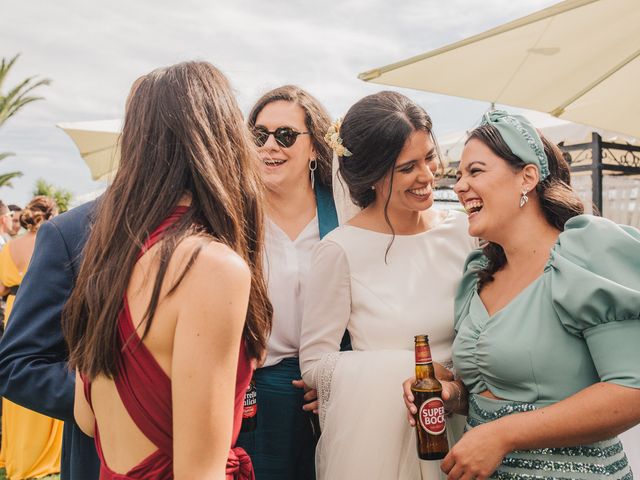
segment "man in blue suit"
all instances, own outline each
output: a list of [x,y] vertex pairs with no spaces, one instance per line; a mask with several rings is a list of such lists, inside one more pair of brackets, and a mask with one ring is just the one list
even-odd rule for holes
[[38,232],[34,252],[27,272],[18,291],[9,322],[0,343],[0,394],[15,403],[48,416],[64,420],[61,472],[62,480],[97,480],[99,476],[99,463],[93,440],[82,433],[75,422],[73,413],[75,381],[75,374],[67,368],[68,350],[61,330],[61,313],[75,283],[80,265],[82,251],[87,239],[96,201],[85,204],[42,224]]

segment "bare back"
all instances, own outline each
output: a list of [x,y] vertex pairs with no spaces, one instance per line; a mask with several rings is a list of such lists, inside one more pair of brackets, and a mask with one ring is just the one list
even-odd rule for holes
[[[113,381],[101,376],[92,381],[92,403],[100,434],[101,445],[106,462],[112,470],[121,473],[126,472],[158,449],[139,429],[129,415],[123,404]],[[188,239],[179,247],[171,260],[162,287],[159,304],[149,331],[143,342],[164,372],[171,378],[171,362],[179,302],[184,300],[180,288],[173,297],[166,298],[166,292],[176,279],[177,274],[188,257],[185,251],[188,244],[193,244],[196,239]],[[153,286],[159,263],[158,251],[161,245],[155,245],[135,265],[127,290],[127,298],[132,320],[140,336],[144,330],[146,323],[141,321],[151,297]]]
[[36,233],[29,232],[24,235],[9,242],[9,251],[12,259],[19,272],[23,274],[27,269],[34,250],[35,245]]
[[[239,349],[247,308],[250,285],[250,273],[245,262],[226,246],[200,237],[189,237],[178,245],[170,261],[161,290],[160,300],[149,331],[143,343],[162,371],[171,379],[173,458],[175,477],[190,478],[213,471],[223,473],[232,435],[234,400]],[[100,434],[100,443],[106,465],[113,471],[124,474],[159,450],[136,425],[125,408],[114,382],[104,377],[98,377],[91,382],[92,411],[82,393],[82,381],[77,381],[75,415],[79,425],[87,433],[93,433],[94,414]],[[155,245],[135,265],[127,290],[127,296],[131,320],[140,336],[146,324],[141,321],[151,297],[159,262],[158,254],[160,245]],[[193,253],[205,241],[204,247],[175,292],[167,298],[167,292],[175,283]]]

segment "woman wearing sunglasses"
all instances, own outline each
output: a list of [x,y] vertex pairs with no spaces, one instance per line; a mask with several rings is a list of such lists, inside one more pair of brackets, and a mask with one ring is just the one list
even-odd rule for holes
[[248,123],[254,134],[261,161],[261,171],[266,187],[265,263],[264,269],[268,284],[268,292],[274,308],[273,327],[264,364],[255,374],[258,403],[258,419],[256,431],[241,434],[240,444],[247,449],[252,459],[258,480],[300,480],[315,478],[314,466],[315,438],[312,421],[316,407],[316,392],[307,388],[301,380],[298,355],[303,302],[310,269],[311,251],[324,235],[336,227],[338,222],[331,190],[331,150],[322,139],[330,124],[329,115],[321,104],[307,92],[295,86],[282,86],[263,95],[250,112]]

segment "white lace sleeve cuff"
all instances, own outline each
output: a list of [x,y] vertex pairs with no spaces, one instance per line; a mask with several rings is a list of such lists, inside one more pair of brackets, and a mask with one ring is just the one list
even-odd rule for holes
[[326,413],[329,405],[331,389],[331,384],[334,372],[340,353],[338,352],[331,352],[333,353],[324,354],[319,361],[316,373],[316,382],[318,394],[319,406],[319,417],[321,430],[323,427]]

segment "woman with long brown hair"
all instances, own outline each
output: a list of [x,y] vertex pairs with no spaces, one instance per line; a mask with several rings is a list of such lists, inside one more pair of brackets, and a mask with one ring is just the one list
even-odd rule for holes
[[64,329],[70,352],[70,365],[79,372],[76,388],[76,418],[83,431],[94,436],[102,464],[100,478],[226,478],[247,478],[253,478],[251,462],[241,449],[230,449],[239,434],[244,394],[253,370],[251,364],[262,357],[270,327],[271,310],[262,273],[262,213],[260,207],[261,188],[255,167],[256,151],[225,76],[207,62],[188,62],[152,71],[135,82],[128,100],[121,142],[121,159],[118,173],[99,204],[76,285],[65,308]]

